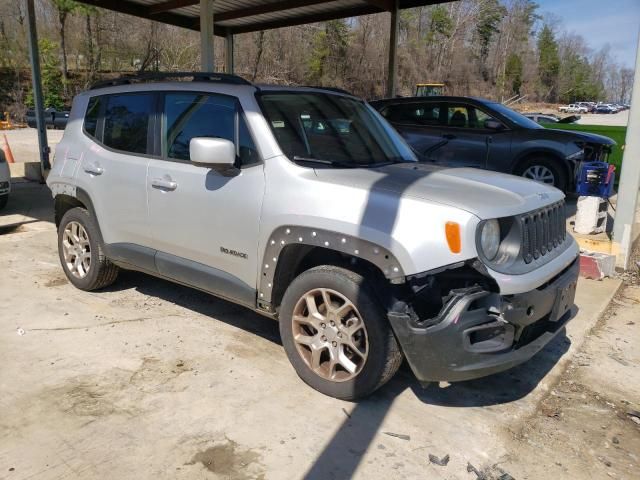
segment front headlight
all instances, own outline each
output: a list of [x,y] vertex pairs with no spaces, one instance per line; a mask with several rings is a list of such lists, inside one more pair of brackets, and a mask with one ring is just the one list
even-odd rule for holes
[[490,261],[495,259],[500,246],[501,237],[500,226],[498,220],[493,219],[484,222],[481,227],[480,236],[480,247],[484,256]]

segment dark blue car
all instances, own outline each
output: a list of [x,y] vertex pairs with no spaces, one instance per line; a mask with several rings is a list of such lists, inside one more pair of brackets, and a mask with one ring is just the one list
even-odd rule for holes
[[500,103],[478,98],[443,96],[439,97],[405,97],[370,102],[399,132],[413,149],[421,160],[453,166],[467,166],[514,174],[552,185],[566,192],[573,190],[580,161],[606,160],[615,142],[607,137],[583,132],[547,129]]

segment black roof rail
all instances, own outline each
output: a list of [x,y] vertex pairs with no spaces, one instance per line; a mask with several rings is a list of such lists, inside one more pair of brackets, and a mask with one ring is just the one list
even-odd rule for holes
[[239,76],[225,73],[209,72],[149,72],[130,75],[124,75],[116,79],[101,81],[94,84],[90,87],[90,90],[112,86],[126,85],[141,82],[149,82],[183,78],[192,78],[193,81],[222,83],[236,85],[252,85],[252,83]]
[[305,85],[302,87],[317,89],[331,91],[338,93],[354,96],[354,94],[344,89],[336,87],[315,86],[309,85]]

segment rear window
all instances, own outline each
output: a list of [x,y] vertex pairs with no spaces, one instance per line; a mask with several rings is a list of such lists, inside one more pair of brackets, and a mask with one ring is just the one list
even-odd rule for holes
[[436,126],[441,125],[441,105],[438,103],[400,103],[402,104],[391,105],[385,110],[383,114],[387,120],[393,123],[404,124],[427,126]]
[[144,154],[148,153],[148,129],[150,116],[153,110],[154,94],[137,94],[113,95],[106,97],[106,105],[104,119],[103,143],[108,147],[128,153]]

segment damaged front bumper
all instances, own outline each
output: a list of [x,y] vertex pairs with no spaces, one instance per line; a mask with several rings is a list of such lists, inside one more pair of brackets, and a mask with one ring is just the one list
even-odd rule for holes
[[417,379],[423,383],[438,381],[462,381],[480,377],[503,371],[526,361],[539,351],[560,332],[572,317],[579,265],[577,260],[546,284],[526,293],[503,295],[493,293],[482,287],[476,286],[452,291],[437,317],[425,320],[405,312],[389,311],[388,317],[405,355]]

